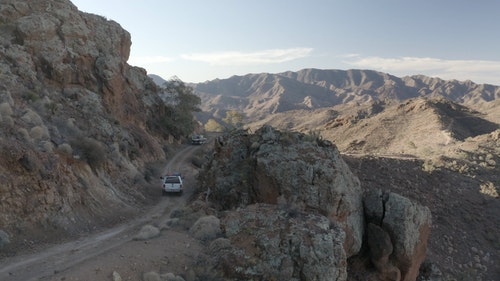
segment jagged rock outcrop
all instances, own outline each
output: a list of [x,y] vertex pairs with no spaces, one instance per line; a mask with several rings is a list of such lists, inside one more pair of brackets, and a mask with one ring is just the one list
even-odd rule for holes
[[[383,194],[380,190],[373,190],[364,196],[357,179],[343,161],[334,145],[315,136],[291,132],[281,132],[269,126],[264,126],[252,134],[244,130],[235,131],[216,138],[214,145],[214,154],[199,173],[199,201],[204,200],[209,208],[217,209],[222,233],[210,244],[209,253],[215,257],[215,267],[231,280],[251,280],[261,275],[267,280],[347,280],[347,259],[364,260],[362,268],[355,268],[358,280],[370,280],[415,281],[421,264],[426,254],[427,240],[430,229],[431,217],[429,209],[394,193]],[[377,272],[366,266],[365,260],[370,260]]]
[[367,235],[368,243],[371,253],[372,261],[383,277],[387,280],[396,280],[413,281],[417,278],[420,266],[425,259],[427,248],[427,239],[430,231],[431,219],[431,214],[428,208],[415,203],[404,197],[394,193],[384,193],[380,190],[374,189],[367,192],[364,199],[364,203],[366,218],[369,225]]
[[249,206],[237,211],[229,211],[224,214],[221,224],[226,238],[219,238],[210,244],[210,254],[215,257],[217,266],[229,280],[329,280],[343,281],[347,279],[346,264],[346,257],[343,245],[345,238],[345,233],[339,225],[332,223],[324,216],[305,213],[295,209],[266,204],[258,204]]
[[[127,65],[131,42],[130,34],[121,28],[119,24],[99,16],[80,12],[69,0],[5,0],[0,3],[0,176],[3,183],[0,189],[0,224],[7,233],[20,235],[36,228],[58,228],[77,232],[106,222],[106,217],[113,217],[113,210],[120,210],[125,214],[144,199],[144,163],[164,158],[165,154],[159,141],[148,128],[146,121],[152,114],[155,103],[161,102],[156,92],[156,87],[143,69]],[[12,242],[19,240],[14,236]]]
[[330,220],[340,224],[346,233],[345,250],[348,257],[358,252],[361,246],[363,233],[363,213],[360,182],[352,173],[341,157],[337,149],[329,142],[320,140],[315,136],[308,136],[304,134],[278,131],[268,126],[264,126],[253,134],[249,134],[245,131],[241,131],[229,136],[221,136],[216,140],[214,157],[200,177],[202,186],[209,188],[209,201],[221,210],[228,210],[256,203],[281,204],[288,204],[296,207],[300,210],[316,213],[325,216]]

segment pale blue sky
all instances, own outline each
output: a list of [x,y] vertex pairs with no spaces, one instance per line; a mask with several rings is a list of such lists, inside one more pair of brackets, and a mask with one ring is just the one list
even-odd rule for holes
[[336,69],[371,69],[399,76],[421,74],[447,79],[470,80],[479,83],[500,84],[500,1],[494,0],[332,0],[176,0],[71,0],[80,10],[104,16],[121,24],[132,35],[132,46],[129,64],[143,67],[150,73],[159,75],[167,79],[175,75],[185,82],[201,82],[218,78],[223,79],[231,76],[265,72],[274,73],[290,70],[295,71],[305,68]]

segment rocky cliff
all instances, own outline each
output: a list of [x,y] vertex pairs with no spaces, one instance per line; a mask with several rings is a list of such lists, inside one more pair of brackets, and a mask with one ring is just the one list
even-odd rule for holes
[[[0,228],[14,237],[11,242],[31,231],[43,229],[42,233],[49,233],[51,229],[62,229],[72,232],[90,229],[102,223],[109,222],[106,218],[114,211],[121,210],[124,214],[146,199],[144,172],[146,163],[164,158],[165,154],[159,141],[148,128],[147,121],[160,99],[156,93],[156,87],[144,70],[127,64],[131,43],[130,34],[117,23],[100,16],[80,12],[69,0],[44,1],[36,0],[25,1],[5,0],[0,3],[0,173],[2,183],[0,187]],[[40,234],[39,239],[49,239],[50,234]]]

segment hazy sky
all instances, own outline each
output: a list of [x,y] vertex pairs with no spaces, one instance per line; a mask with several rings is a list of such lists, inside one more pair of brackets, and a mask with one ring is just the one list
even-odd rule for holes
[[371,69],[399,76],[421,74],[447,79],[470,80],[479,83],[500,84],[500,0],[336,0],[161,0],[71,0],[80,10],[104,16],[121,24],[132,35],[132,46],[129,64],[142,67],[150,73],[159,75],[166,79],[175,75],[185,82],[201,82],[218,78],[223,79],[231,76],[265,72],[276,73],[290,70],[295,71],[306,68],[333,69]]

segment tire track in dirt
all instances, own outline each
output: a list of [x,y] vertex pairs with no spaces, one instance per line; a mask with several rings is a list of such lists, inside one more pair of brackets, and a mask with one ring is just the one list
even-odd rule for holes
[[[157,221],[169,216],[170,211],[183,205],[195,189],[193,187],[195,181],[194,178],[196,170],[189,162],[193,154],[202,146],[186,146],[172,157],[168,162],[165,168],[165,173],[170,172],[182,172],[185,178],[185,191],[184,196],[169,196],[168,200],[162,200],[148,211],[147,213],[127,223],[119,225],[104,231],[82,238],[50,247],[33,254],[18,256],[3,260],[0,270],[0,280],[19,281],[26,281],[45,280],[55,274],[68,270],[89,259],[96,258],[100,255],[110,251],[131,240],[140,228],[144,225],[150,223],[155,220]],[[158,185],[158,196],[161,196],[161,189]]]

